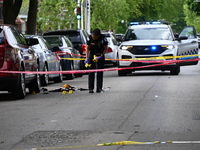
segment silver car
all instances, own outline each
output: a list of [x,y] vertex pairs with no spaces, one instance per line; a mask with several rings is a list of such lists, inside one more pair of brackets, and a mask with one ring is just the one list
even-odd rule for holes
[[[39,58],[39,71],[62,71],[62,67],[61,64],[60,59],[56,54],[56,53],[51,51],[51,47],[50,46],[42,36],[32,35],[25,35],[26,38],[29,42],[32,39],[37,39],[39,44],[33,45],[33,48],[34,50],[37,54]],[[50,80],[54,80],[54,82],[62,82],[63,80],[63,75],[61,74],[42,74],[41,77],[41,84],[44,86],[48,85],[49,81]]]

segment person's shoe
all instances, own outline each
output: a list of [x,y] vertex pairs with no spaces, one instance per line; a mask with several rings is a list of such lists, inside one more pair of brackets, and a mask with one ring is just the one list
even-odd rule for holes
[[89,93],[94,93],[94,91],[93,90],[89,90]]
[[97,88],[96,93],[102,93],[105,92],[101,89],[98,89]]

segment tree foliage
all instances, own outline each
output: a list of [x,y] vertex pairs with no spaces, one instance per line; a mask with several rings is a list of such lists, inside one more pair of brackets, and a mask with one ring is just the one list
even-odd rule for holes
[[58,29],[69,28],[73,27],[76,23],[74,11],[77,5],[74,1],[70,0],[39,0],[39,4],[38,19],[38,28],[43,31],[48,30],[53,30]]
[[198,12],[197,14],[197,9],[191,9],[192,7],[192,5],[196,5],[197,2],[193,2],[193,3],[189,0],[187,0],[184,6],[184,14],[186,15],[185,20],[187,24],[187,25],[191,25],[195,26],[196,29],[199,34],[200,32],[200,15]]
[[[98,28],[105,30],[111,30],[111,31],[124,33],[128,26],[130,21],[150,21],[161,20],[170,22],[175,32],[179,32],[185,25],[193,25],[197,26],[198,31],[198,24],[196,20],[199,15],[200,3],[196,2],[193,0],[91,0],[91,29]],[[75,13],[74,15],[74,10],[77,6],[76,0],[37,0],[39,1],[37,29],[42,31],[69,28],[77,28],[77,21]],[[31,0],[24,0],[23,2],[30,1]]]
[[199,14],[200,12],[200,2],[196,2],[195,0],[186,0],[187,8],[189,10],[195,13]]

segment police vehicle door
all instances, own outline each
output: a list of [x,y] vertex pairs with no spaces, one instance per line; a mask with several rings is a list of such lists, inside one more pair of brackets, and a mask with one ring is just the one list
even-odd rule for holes
[[[195,28],[193,27],[195,26],[189,26],[185,27],[179,35],[178,53],[178,56],[185,56],[181,58],[177,58],[180,60],[186,60],[198,58],[197,53],[198,55],[198,41]],[[199,62],[197,61],[185,61],[187,62],[180,63],[179,62],[180,66],[191,65],[195,65]]]

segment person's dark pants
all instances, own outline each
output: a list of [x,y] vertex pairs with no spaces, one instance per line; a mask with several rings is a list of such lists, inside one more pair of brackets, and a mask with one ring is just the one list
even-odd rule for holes
[[[90,69],[104,69],[105,56],[104,58],[103,56],[100,60],[99,59],[97,63],[96,61],[96,63],[92,61],[91,62],[90,61],[91,65]],[[96,89],[97,91],[102,90],[103,84],[103,72],[97,72],[97,80]],[[88,79],[89,90],[94,90],[95,73],[96,72],[91,72],[90,74],[89,72]]]

